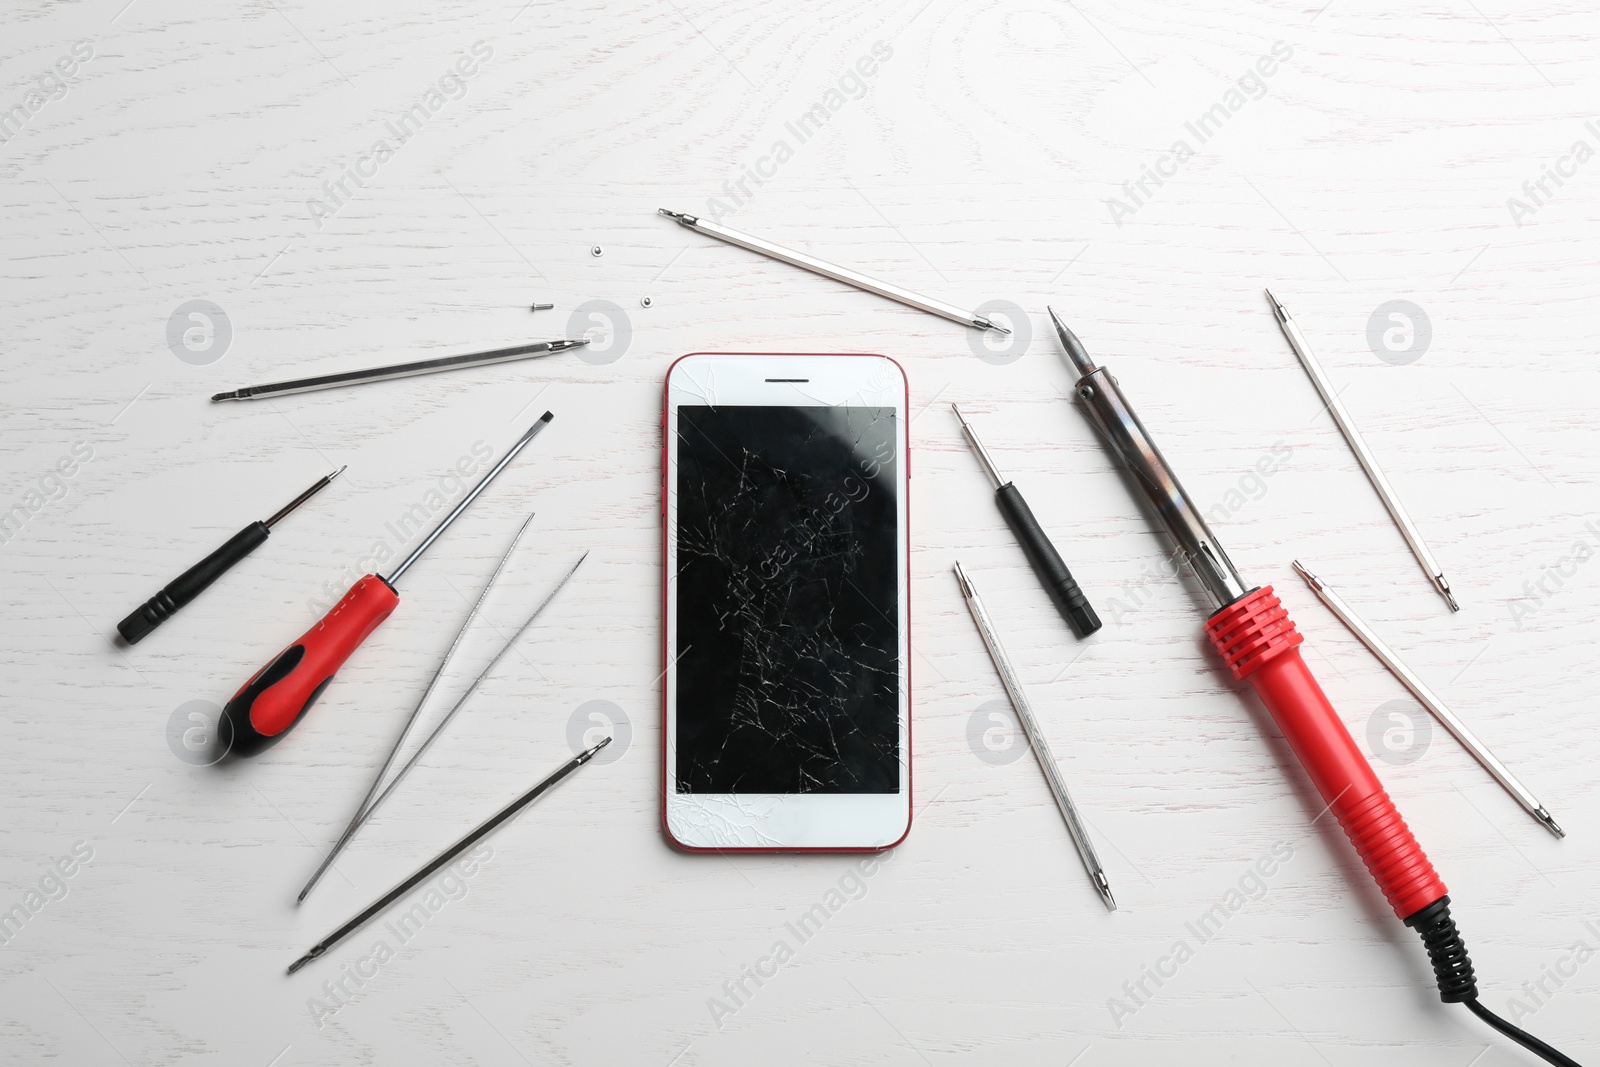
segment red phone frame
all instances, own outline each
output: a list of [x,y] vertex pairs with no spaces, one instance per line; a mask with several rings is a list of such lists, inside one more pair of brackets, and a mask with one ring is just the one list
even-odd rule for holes
[[[913,783],[913,697],[912,666],[909,652],[912,637],[911,608],[910,538],[911,512],[910,486],[912,471],[909,435],[909,376],[898,360],[876,353],[842,352],[736,352],[692,352],[680,356],[670,365],[664,378],[661,420],[661,545],[662,551],[661,678],[659,810],[663,836],[678,850],[694,853],[880,853],[898,846],[908,836],[915,817]],[[903,437],[905,510],[906,608],[906,646],[908,653],[906,664],[906,790],[908,814],[905,831],[894,841],[881,846],[807,847],[716,847],[687,845],[676,839],[667,823],[667,716],[666,679],[670,653],[667,646],[667,619],[670,576],[666,568],[668,528],[667,516],[668,462],[667,432],[669,390],[666,385],[678,362],[699,355],[716,356],[755,356],[764,357],[845,356],[887,359],[900,370],[905,389]]]

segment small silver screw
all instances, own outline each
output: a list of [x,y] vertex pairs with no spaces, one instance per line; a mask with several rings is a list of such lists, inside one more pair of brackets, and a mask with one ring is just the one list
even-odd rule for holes
[[648,308],[652,306],[653,302],[651,296],[646,295],[641,298],[640,303],[642,307]]
[[595,245],[590,250],[592,256],[599,257],[603,255],[603,248],[599,245]]
[[531,305],[530,310],[535,312],[543,310],[550,310],[556,306],[552,303],[536,303]]

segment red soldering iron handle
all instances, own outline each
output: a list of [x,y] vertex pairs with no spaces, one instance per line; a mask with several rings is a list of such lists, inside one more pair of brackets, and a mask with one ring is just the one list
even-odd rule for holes
[[230,700],[218,725],[217,742],[225,753],[251,757],[276,743],[303,717],[349,656],[394,611],[399,599],[392,587],[378,575],[368,575],[360,579],[315,626],[261,669]]
[[1445,895],[1447,890],[1370,766],[1302,659],[1298,646],[1304,641],[1270,586],[1254,590],[1210,617],[1204,630],[1236,679],[1250,681],[1398,917],[1404,920]]

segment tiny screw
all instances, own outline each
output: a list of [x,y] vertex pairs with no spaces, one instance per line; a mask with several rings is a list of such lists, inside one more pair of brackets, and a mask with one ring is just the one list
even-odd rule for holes
[[1093,399],[1094,391],[1092,387],[1087,385],[1082,387],[1078,390],[1078,394],[1082,399],[1087,400]]
[[535,312],[543,310],[550,310],[556,306],[552,303],[536,303],[531,305],[530,310]]
[[641,306],[647,308],[651,307],[653,302],[651,296],[646,295],[641,298],[640,302]]
[[603,255],[603,248],[599,245],[595,245],[590,250],[592,256],[599,257]]

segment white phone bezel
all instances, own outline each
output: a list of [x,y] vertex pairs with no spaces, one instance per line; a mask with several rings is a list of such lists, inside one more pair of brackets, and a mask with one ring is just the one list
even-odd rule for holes
[[[892,359],[875,355],[746,354],[692,354],[677,361],[668,374],[664,412],[664,478],[665,656],[663,711],[663,825],[671,839],[684,849],[745,850],[831,850],[882,849],[897,843],[909,829],[911,797],[907,497],[909,474],[906,426],[907,386],[903,371]],[[681,794],[676,791],[676,603],[672,578],[676,571],[676,489],[678,409],[683,404],[772,405],[776,406],[847,405],[894,408],[897,416],[896,463],[896,561],[898,616],[900,790],[889,794]]]

